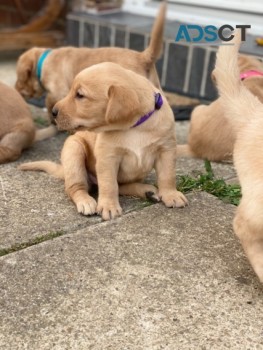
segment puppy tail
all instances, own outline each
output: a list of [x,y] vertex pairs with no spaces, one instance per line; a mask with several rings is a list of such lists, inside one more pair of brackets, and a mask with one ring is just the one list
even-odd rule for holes
[[215,73],[218,90],[221,97],[222,105],[225,110],[226,115],[232,123],[234,130],[238,131],[252,119],[259,115],[259,111],[260,109],[262,114],[262,105],[258,98],[249,91],[240,80],[240,73],[238,65],[238,54],[241,41],[241,35],[239,31],[236,31],[234,39],[232,41],[233,45],[229,46],[225,45],[220,47],[217,54]]
[[36,132],[34,142],[41,141],[56,135],[57,133],[57,128],[53,125],[51,125],[46,128],[41,129],[37,129]]
[[166,13],[166,10],[167,6],[166,1],[163,1],[160,7],[159,12],[153,26],[151,33],[151,37],[149,45],[143,53],[143,57],[144,56],[146,61],[152,64],[156,62],[157,59],[161,56],[163,48],[163,36]]
[[19,167],[18,165],[18,169],[25,171],[43,171],[55,177],[56,178],[63,180],[64,178],[64,173],[62,165],[49,161],[37,161],[35,162],[30,162],[22,164]]

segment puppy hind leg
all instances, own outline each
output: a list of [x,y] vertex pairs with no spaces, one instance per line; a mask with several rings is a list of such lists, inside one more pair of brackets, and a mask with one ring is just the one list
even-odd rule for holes
[[11,132],[13,133],[6,134],[2,139],[0,142],[0,164],[2,164],[8,162],[14,161],[19,158],[23,149],[27,147],[32,143],[32,139],[31,135],[30,135],[25,132]]
[[7,147],[0,144],[0,164],[4,164],[5,163],[14,161],[18,159],[21,154],[21,150],[18,150]]
[[160,201],[160,199],[158,196],[158,189],[154,186],[149,184],[137,183],[131,183],[129,184],[123,184],[119,185],[119,194],[125,196],[139,197],[140,198],[146,199],[146,198],[156,202]]
[[233,223],[234,232],[239,238],[248,259],[250,263],[258,277],[261,282],[263,282],[263,234],[262,213],[257,212],[251,217],[248,216],[248,212],[243,205],[241,200],[241,204],[238,208]]
[[94,198],[89,195],[89,187],[87,170],[85,165],[87,156],[86,151],[87,151],[75,135],[69,137],[66,141],[62,151],[61,160],[63,167],[64,171],[65,183],[65,191],[75,204],[78,212],[84,215],[91,215],[96,213],[97,204]]

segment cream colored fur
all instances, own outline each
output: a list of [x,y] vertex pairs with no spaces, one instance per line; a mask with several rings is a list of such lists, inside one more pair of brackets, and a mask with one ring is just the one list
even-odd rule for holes
[[[137,127],[132,127],[140,117],[155,109],[154,94],[161,91],[144,77],[113,63],[102,63],[86,69],[79,73],[74,80],[72,87],[68,95],[56,104],[53,110],[58,129],[76,132],[66,140],[62,152],[60,165],[46,161],[25,164],[20,167],[24,170],[42,170],[60,178],[64,178],[66,191],[76,206],[79,213],[89,215],[99,212],[105,221],[119,216],[122,212],[119,202],[118,195],[127,195],[145,198],[147,195],[163,202],[168,207],[182,207],[186,205],[187,201],[183,194],[177,191],[175,181],[175,163],[176,145],[175,126],[173,113],[164,95],[162,108],[155,111],[149,119]],[[152,185],[141,183],[152,168],[156,169],[158,189]],[[98,204],[89,193],[92,180],[97,177],[99,193]]]
[[240,204],[237,209],[234,221],[234,230],[241,242],[245,252],[249,260],[261,282],[263,282],[263,157],[262,153],[263,147],[263,105],[256,96],[249,91],[245,85],[239,80],[239,71],[237,63],[238,52],[240,44],[240,35],[236,35],[233,46],[220,47],[218,54],[215,73],[218,86],[224,108],[224,112],[236,134],[236,141],[234,145],[234,164],[237,171],[242,190],[242,199]]
[[[221,161],[232,160],[234,144],[236,139],[236,131],[232,126],[231,120],[225,116],[225,107],[221,97],[220,97],[208,105],[201,105],[196,107],[191,114],[190,128],[186,145],[178,145],[178,157],[194,157],[206,159],[213,161]],[[235,62],[236,66],[235,67],[231,66],[238,75],[243,72],[251,70],[258,70],[263,72],[263,64],[258,60],[250,56],[243,55],[239,55]],[[243,81],[243,85],[263,102],[263,77],[256,77],[250,77]],[[212,79],[216,83],[213,71],[212,73]]]
[[32,145],[34,141],[39,141],[52,136],[57,132],[54,126],[53,126],[40,130],[36,130],[33,121],[29,108],[18,92],[14,89],[0,82],[0,164],[14,161],[20,157],[22,151]]

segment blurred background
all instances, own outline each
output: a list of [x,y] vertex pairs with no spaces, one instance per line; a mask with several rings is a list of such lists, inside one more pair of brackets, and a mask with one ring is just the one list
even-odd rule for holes
[[[116,46],[129,48],[140,51],[144,50],[148,43],[153,22],[157,14],[160,3],[158,0],[111,0],[105,1],[75,0],[0,0],[0,59],[5,59],[11,53],[18,56],[23,51],[34,46],[57,47],[66,45],[96,47],[109,46]],[[263,36],[263,0],[169,0],[164,40],[163,54],[157,64],[157,68],[162,86],[166,91],[209,102],[215,98],[217,93],[210,77],[214,65],[217,46],[207,45],[196,45],[184,43],[175,43],[176,28],[182,23],[220,26],[224,24],[229,24],[233,26],[237,24],[251,24],[251,29],[245,43],[242,47],[242,52],[262,58],[263,54],[263,47],[258,44],[256,40]]]

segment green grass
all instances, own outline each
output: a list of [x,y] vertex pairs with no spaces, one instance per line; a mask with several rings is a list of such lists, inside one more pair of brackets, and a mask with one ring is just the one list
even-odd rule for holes
[[185,176],[179,176],[179,180],[177,183],[177,188],[184,193],[188,193],[192,191],[204,191],[209,193],[217,197],[226,203],[230,203],[237,206],[239,204],[241,197],[241,189],[240,185],[236,184],[228,184],[222,179],[216,179],[213,172],[210,161],[205,161],[205,173],[201,173],[195,178],[187,175]]
[[11,253],[19,251],[46,241],[49,240],[59,237],[65,234],[65,232],[61,231],[57,231],[59,232],[52,232],[46,235],[40,236],[32,239],[26,242],[24,242],[12,245],[11,247],[4,249],[0,249],[0,257]]
[[49,123],[46,119],[39,116],[35,118],[34,119],[35,124],[37,124],[39,126],[48,126],[49,124]]

